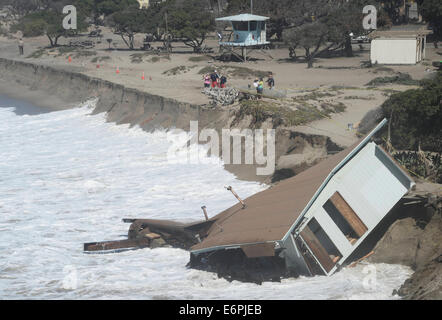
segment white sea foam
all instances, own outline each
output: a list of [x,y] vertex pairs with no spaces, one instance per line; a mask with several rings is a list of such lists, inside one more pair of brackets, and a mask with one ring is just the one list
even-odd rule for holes
[[[121,222],[122,218],[174,219],[186,221],[203,219],[200,207],[206,205],[211,216],[236,203],[234,197],[223,188],[229,184],[244,198],[267,188],[259,183],[239,181],[219,164],[182,164],[178,161],[167,162],[168,141],[166,132],[145,133],[140,129],[106,123],[103,115],[90,115],[90,105],[81,108],[29,116],[17,116],[11,108],[0,108],[0,298],[7,299],[21,298],[68,299],[270,299],[389,299],[393,289],[397,288],[412,272],[409,268],[393,265],[369,265],[376,268],[375,286],[363,286],[367,276],[364,264],[352,269],[345,269],[331,277],[300,278],[284,280],[280,283],[265,283],[261,286],[217,279],[217,275],[185,268],[190,255],[182,250],[166,248],[132,251],[115,254],[96,255],[84,254],[81,246],[85,242],[121,239],[127,234],[128,225]],[[177,139],[186,140],[186,135],[177,134]]]

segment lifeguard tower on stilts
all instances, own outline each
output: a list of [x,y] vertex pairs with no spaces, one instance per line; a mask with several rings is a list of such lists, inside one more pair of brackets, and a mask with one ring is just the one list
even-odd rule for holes
[[266,38],[266,22],[270,18],[251,14],[241,14],[239,15],[219,18],[215,21],[224,22],[230,22],[232,26],[233,30],[228,41],[223,41],[222,36],[219,43],[220,47],[220,53],[223,54],[229,53],[237,57],[244,62],[248,60],[248,55],[253,50],[262,50],[270,44]]

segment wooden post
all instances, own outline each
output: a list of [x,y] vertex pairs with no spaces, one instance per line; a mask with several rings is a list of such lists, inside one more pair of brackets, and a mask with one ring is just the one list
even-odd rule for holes
[[201,209],[202,209],[205,216],[206,221],[210,220],[209,219],[206,208],[206,206],[202,206]]
[[226,188],[227,190],[232,192],[232,193],[242,205],[242,209],[243,209],[247,206],[246,205],[244,202],[237,194],[230,185],[229,187]]

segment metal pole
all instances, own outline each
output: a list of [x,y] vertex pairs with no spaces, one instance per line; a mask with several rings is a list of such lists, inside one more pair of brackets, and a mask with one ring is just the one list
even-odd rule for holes
[[251,14],[253,14],[253,0],[251,0]]

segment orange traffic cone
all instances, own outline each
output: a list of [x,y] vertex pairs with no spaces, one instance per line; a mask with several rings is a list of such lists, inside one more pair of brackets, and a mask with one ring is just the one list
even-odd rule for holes
[[145,80],[145,76],[144,71],[141,78],[143,80]]
[[119,74],[120,72],[119,67],[117,65],[116,74]]
[[72,59],[70,55],[68,58],[69,63],[72,62]]

